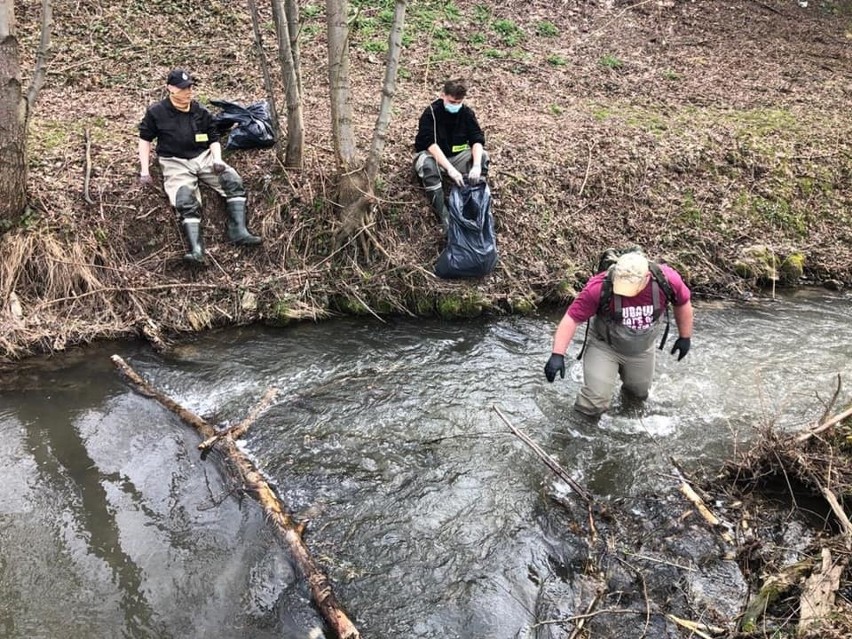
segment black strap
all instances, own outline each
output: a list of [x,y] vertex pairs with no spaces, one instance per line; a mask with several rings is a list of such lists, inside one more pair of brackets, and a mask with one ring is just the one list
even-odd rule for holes
[[581,360],[584,353],[586,347],[586,343],[588,338],[589,326],[591,320],[587,320],[586,324],[586,328],[584,336],[582,345],[580,351],[577,356],[576,360]]

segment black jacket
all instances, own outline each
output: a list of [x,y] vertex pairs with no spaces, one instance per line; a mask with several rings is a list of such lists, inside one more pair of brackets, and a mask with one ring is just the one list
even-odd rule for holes
[[436,141],[447,158],[451,157],[464,150],[471,147],[476,143],[485,144],[485,138],[473,110],[463,104],[459,112],[455,114],[450,113],[444,108],[443,99],[437,99],[426,108],[419,119],[418,129],[414,144],[415,152],[425,151]]
[[149,106],[139,126],[139,138],[150,142],[157,139],[157,154],[161,157],[174,157],[189,159],[196,157],[205,151],[211,143],[219,141],[220,135],[210,112],[196,101],[192,101],[188,112],[179,111],[166,99]]

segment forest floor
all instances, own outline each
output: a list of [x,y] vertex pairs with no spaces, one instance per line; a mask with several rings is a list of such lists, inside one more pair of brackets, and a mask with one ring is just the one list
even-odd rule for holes
[[[29,124],[29,209],[0,236],[0,362],[11,363],[35,352],[50,352],[101,338],[145,336],[158,348],[185,334],[220,326],[313,320],[341,313],[467,316],[490,312],[534,312],[543,306],[565,304],[591,273],[605,247],[640,244],[654,257],[676,266],[697,296],[740,298],[772,285],[822,285],[837,289],[852,285],[852,6],[849,2],[778,0],[544,0],[414,1],[408,6],[405,44],[374,210],[362,234],[372,239],[334,246],[337,219],[323,3],[302,2],[301,63],[306,138],[303,168],[284,169],[271,149],[232,152],[226,156],[250,189],[250,228],[264,237],[262,248],[236,248],[226,243],[223,204],[206,191],[204,226],[209,265],[201,270],[181,263],[185,243],[155,173],[155,188],[138,186],[137,125],[147,105],[161,98],[168,69],[186,67],[199,79],[197,98],[249,103],[267,98],[246,4],[231,1],[139,0],[59,0],[54,2],[53,45],[46,81]],[[479,281],[444,281],[431,273],[443,243],[442,234],[410,172],[416,120],[447,78],[467,79],[468,99],[486,133],[500,262],[493,274]],[[770,444],[741,460],[726,481],[745,479],[750,488],[800,468],[798,488],[818,495],[852,492],[852,475],[836,456],[847,436],[842,430],[837,444],[816,437],[807,443],[814,455],[767,435]],[[391,0],[357,2],[351,41],[353,96],[359,146],[367,150],[379,106]],[[24,77],[33,70],[39,35],[40,3],[16,3]],[[266,57],[277,60],[271,17],[260,16]],[[738,548],[743,562],[762,554],[758,540]],[[280,74],[274,73],[276,106],[284,112]],[[845,636],[845,620],[821,636]],[[839,520],[831,532],[850,534]],[[851,583],[847,568],[840,591]]]

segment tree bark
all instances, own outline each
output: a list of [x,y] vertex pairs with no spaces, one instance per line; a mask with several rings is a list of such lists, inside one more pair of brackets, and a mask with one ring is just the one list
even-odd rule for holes
[[347,0],[326,0],[327,10],[326,14],[328,37],[328,69],[333,139],[338,171],[343,176],[357,167],[358,153],[354,132],[351,98],[349,47],[349,29],[347,18],[349,4]]
[[26,165],[25,144],[27,111],[22,89],[19,48],[16,32],[14,5],[13,0],[0,0],[0,231],[6,230],[12,225],[14,220],[21,216],[26,206]]
[[277,160],[283,164],[285,160],[280,132],[280,124],[269,66],[268,60],[263,47],[263,41],[260,26],[256,0],[247,0],[249,11],[251,18],[256,47],[263,77],[265,91],[267,96],[273,128],[276,133],[275,151]]
[[[330,582],[317,565],[302,539],[302,527],[295,522],[285,510],[276,493],[246,454],[241,451],[229,435],[225,434],[216,444],[236,473],[244,488],[262,507],[291,553],[307,582],[312,596],[324,619],[340,639],[359,639],[360,634],[343,610],[332,591]],[[141,394],[154,399],[198,431],[201,436],[208,439],[219,434],[213,426],[166,395],[157,390],[139,375],[119,355],[113,355],[110,360]]]
[[[279,57],[284,85],[287,108],[287,140],[285,166],[297,168],[302,166],[304,129],[301,105],[301,81],[297,70],[298,56],[298,46],[293,49],[294,34],[291,33],[290,16],[282,0],[272,0],[272,8],[278,45]],[[299,33],[295,33],[296,40]]]
[[300,95],[302,90],[301,75],[301,57],[299,41],[301,33],[301,27],[299,17],[299,11],[298,0],[285,0],[284,5],[290,39],[290,46],[293,58],[293,66],[298,83],[298,88]]
[[374,129],[372,142],[367,162],[367,180],[371,185],[375,183],[378,174],[381,157],[387,138],[387,130],[389,126],[392,105],[396,90],[397,75],[402,47],[402,38],[405,20],[406,0],[396,0],[394,14],[388,40],[388,50],[379,113]]

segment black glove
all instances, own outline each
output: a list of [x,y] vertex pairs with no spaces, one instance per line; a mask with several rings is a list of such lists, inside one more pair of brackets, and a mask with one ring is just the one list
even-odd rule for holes
[[545,375],[548,381],[552,383],[555,379],[557,371],[562,379],[564,379],[565,373],[564,356],[556,353],[552,353],[544,369]]
[[214,162],[212,167],[213,171],[216,175],[221,175],[226,169],[226,165],[222,162]]
[[679,337],[675,342],[671,350],[671,354],[673,354],[678,351],[679,353],[677,361],[681,360],[686,356],[690,349],[691,345],[691,338],[685,337]]

